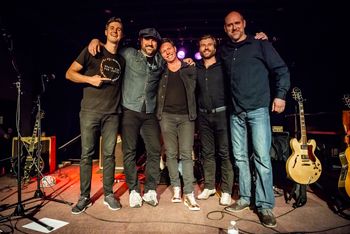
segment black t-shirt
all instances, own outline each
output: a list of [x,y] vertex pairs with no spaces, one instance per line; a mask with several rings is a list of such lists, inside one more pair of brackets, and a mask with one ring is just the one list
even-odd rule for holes
[[103,46],[102,51],[95,56],[91,55],[85,47],[76,60],[76,61],[83,66],[82,74],[92,76],[97,74],[103,77],[112,79],[112,81],[104,82],[100,87],[96,87],[88,84],[84,87],[83,94],[83,98],[81,102],[81,110],[85,111],[110,114],[108,113],[116,113],[120,103],[121,97],[121,80],[124,73],[125,65],[125,61],[123,57],[118,54],[112,54],[107,51]]
[[169,74],[166,93],[165,96],[165,101],[163,111],[168,113],[177,114],[188,114],[187,100],[185,87],[182,80],[180,76],[180,70],[173,72],[169,70]]

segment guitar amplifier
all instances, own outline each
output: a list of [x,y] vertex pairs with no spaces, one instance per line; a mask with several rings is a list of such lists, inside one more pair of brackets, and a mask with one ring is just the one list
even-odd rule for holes
[[[50,137],[41,137],[42,150],[41,151],[41,156],[44,162],[44,166],[43,173],[53,173],[56,169],[56,136],[52,136]],[[17,149],[18,139],[19,138],[15,137],[12,140],[12,156],[14,159],[17,158],[18,154],[17,155],[18,150]],[[20,147],[21,147],[23,151],[23,156],[27,153],[23,144],[29,145],[29,144],[32,139],[32,137],[23,137],[21,138]],[[35,150],[34,153],[35,155]]]
[[[122,145],[121,141],[122,142],[120,135],[117,136],[117,141],[115,149],[115,170],[119,172],[123,171],[124,169],[123,164],[123,160]],[[103,141],[102,137],[100,137],[99,154],[99,168],[102,169],[103,169],[103,160],[102,145]]]

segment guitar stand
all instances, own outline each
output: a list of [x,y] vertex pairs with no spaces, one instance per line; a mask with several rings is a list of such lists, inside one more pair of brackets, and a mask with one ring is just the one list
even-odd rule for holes
[[308,185],[297,184],[299,183],[295,183],[294,182],[293,187],[288,197],[287,199],[286,197],[286,203],[289,203],[293,197],[294,197],[296,201],[297,202],[293,203],[293,208],[296,208],[301,207],[305,205],[307,201],[306,190],[306,186]]
[[[330,198],[332,202],[331,209],[333,211],[338,215],[346,219],[350,220],[350,202],[348,197],[336,196],[331,196],[331,198]],[[346,196],[345,194],[344,196]]]

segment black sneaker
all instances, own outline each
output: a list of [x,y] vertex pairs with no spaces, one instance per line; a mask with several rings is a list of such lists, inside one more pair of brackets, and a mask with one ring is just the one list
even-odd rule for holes
[[116,211],[117,210],[121,209],[121,205],[119,201],[116,198],[115,200],[114,194],[110,194],[106,196],[105,197],[103,203],[108,206],[109,209],[112,210]]
[[270,228],[272,227],[276,227],[277,225],[276,220],[274,215],[270,209],[264,209],[260,211],[258,211],[258,213],[259,219],[263,226]]
[[71,213],[76,215],[81,213],[85,211],[86,209],[87,208],[91,206],[92,204],[91,200],[89,199],[91,198],[84,197],[80,197],[77,203],[72,209]]
[[243,202],[242,200],[239,200],[237,201],[233,204],[225,208],[227,211],[232,212],[239,212],[250,208],[250,204],[248,203]]

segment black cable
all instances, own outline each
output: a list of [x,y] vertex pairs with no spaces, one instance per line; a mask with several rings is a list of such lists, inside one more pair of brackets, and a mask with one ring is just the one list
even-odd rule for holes
[[140,222],[134,221],[127,221],[111,220],[99,218],[98,217],[84,211],[84,213],[92,218],[93,218],[100,221],[112,223],[126,223],[131,224],[136,223],[140,224],[145,223],[145,224],[154,223],[165,223],[180,224],[191,225],[204,227],[215,228],[213,229],[224,230],[222,229],[224,228],[215,226],[202,224],[185,222],[175,221],[138,221]]

